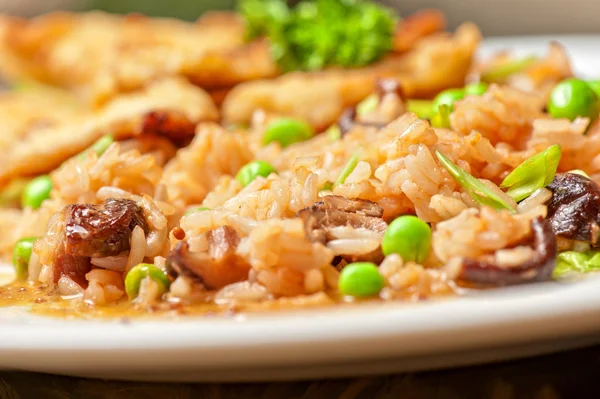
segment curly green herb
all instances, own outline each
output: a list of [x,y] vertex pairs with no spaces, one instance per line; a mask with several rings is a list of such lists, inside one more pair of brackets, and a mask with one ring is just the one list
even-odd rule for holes
[[397,18],[390,9],[365,0],[325,0],[303,1],[293,8],[289,8],[284,0],[241,0],[238,7],[246,22],[248,39],[264,36],[270,40],[272,56],[284,71],[301,70],[318,70],[330,65],[349,67],[357,67],[367,65],[379,59],[392,49],[394,32]]

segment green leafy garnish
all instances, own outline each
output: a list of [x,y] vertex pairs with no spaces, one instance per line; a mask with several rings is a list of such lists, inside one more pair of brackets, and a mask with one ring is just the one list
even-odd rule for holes
[[570,272],[574,272],[585,273],[600,270],[600,252],[596,251],[589,251],[584,253],[572,251],[566,251],[559,254],[557,258],[557,263],[553,273],[553,277],[560,277]]
[[338,178],[334,184],[334,186],[336,186],[344,183],[346,179],[352,172],[358,163],[358,150],[354,155],[353,154],[342,170]]
[[484,82],[491,83],[501,83],[507,78],[511,75],[522,71],[534,63],[538,59],[534,56],[531,56],[523,58],[514,60],[510,60],[499,65],[493,67],[489,70],[484,72],[481,76],[480,80]]
[[396,18],[390,9],[365,0],[326,0],[302,1],[292,9],[288,7],[285,0],[240,0],[239,9],[246,21],[248,39],[264,36],[270,40],[272,56],[284,71],[301,70],[318,70],[330,65],[348,67],[355,67],[367,65],[379,59],[392,49]]
[[496,193],[479,180],[472,176],[450,160],[450,159],[438,151],[436,149],[436,156],[442,165],[448,172],[465,190],[477,203],[495,208],[496,209],[507,209],[514,213],[515,209]]
[[450,107],[446,104],[442,104],[438,106],[438,110],[431,118],[431,126],[438,128],[446,128],[446,129],[450,128],[450,115],[451,111]]
[[561,147],[558,145],[552,145],[545,150],[527,159],[514,169],[503,181],[499,187],[508,188],[507,194],[518,202],[526,198],[538,189],[546,186],[552,182],[556,173],[561,156]]
[[433,107],[433,102],[430,100],[425,100],[411,99],[406,102],[407,111],[415,113],[419,118],[424,119],[428,119],[432,118],[434,114]]

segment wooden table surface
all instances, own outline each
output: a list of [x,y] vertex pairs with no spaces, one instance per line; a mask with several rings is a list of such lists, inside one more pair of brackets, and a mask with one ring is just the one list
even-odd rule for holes
[[540,399],[573,398],[600,398],[596,388],[600,386],[600,346],[569,352],[510,362],[439,371],[353,379],[282,383],[240,384],[178,384],[122,382],[95,380],[19,372],[0,372],[0,399],[54,398],[59,399],[85,398],[94,399],[152,399],[156,398],[183,399],[199,398],[214,399],[288,399],[316,398],[333,399],[430,399],[490,398],[495,399],[529,398]]

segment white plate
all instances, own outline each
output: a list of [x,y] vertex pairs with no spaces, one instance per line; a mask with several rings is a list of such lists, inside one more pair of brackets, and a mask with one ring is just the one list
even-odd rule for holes
[[[593,275],[581,281],[566,284],[553,282],[482,292],[476,295],[439,302],[413,304],[389,303],[340,309],[308,310],[260,315],[242,315],[229,318],[202,317],[185,319],[176,322],[136,321],[127,324],[105,321],[73,321],[35,317],[15,308],[0,309],[0,368],[16,369],[81,376],[120,379],[186,381],[241,381],[336,377],[446,367],[527,356],[600,342],[600,275]],[[600,37],[559,37],[571,52],[577,72],[590,76],[600,76]],[[490,39],[484,52],[500,48],[517,46],[521,52],[544,52],[549,38],[525,38]]]

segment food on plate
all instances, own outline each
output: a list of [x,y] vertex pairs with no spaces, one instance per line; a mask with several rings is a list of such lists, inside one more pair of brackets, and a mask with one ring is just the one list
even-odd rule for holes
[[[503,52],[483,61],[474,57],[481,35],[469,22],[446,34],[442,14],[429,9],[401,19],[387,8],[367,1],[307,0],[290,9],[283,1],[244,0],[238,14],[210,14],[193,24],[134,16],[121,17],[98,14],[54,14],[30,20],[2,19],[0,53],[5,61],[0,70],[15,88],[3,94],[0,117],[8,127],[0,157],[0,254],[15,266],[15,282],[0,288],[0,304],[36,304],[36,308],[83,315],[189,313],[329,305],[373,300],[415,301],[466,294],[471,290],[540,282],[600,269],[600,139],[598,82],[574,77],[565,48],[552,41],[545,56],[518,58]],[[42,98],[51,98],[56,113],[43,106]]]

